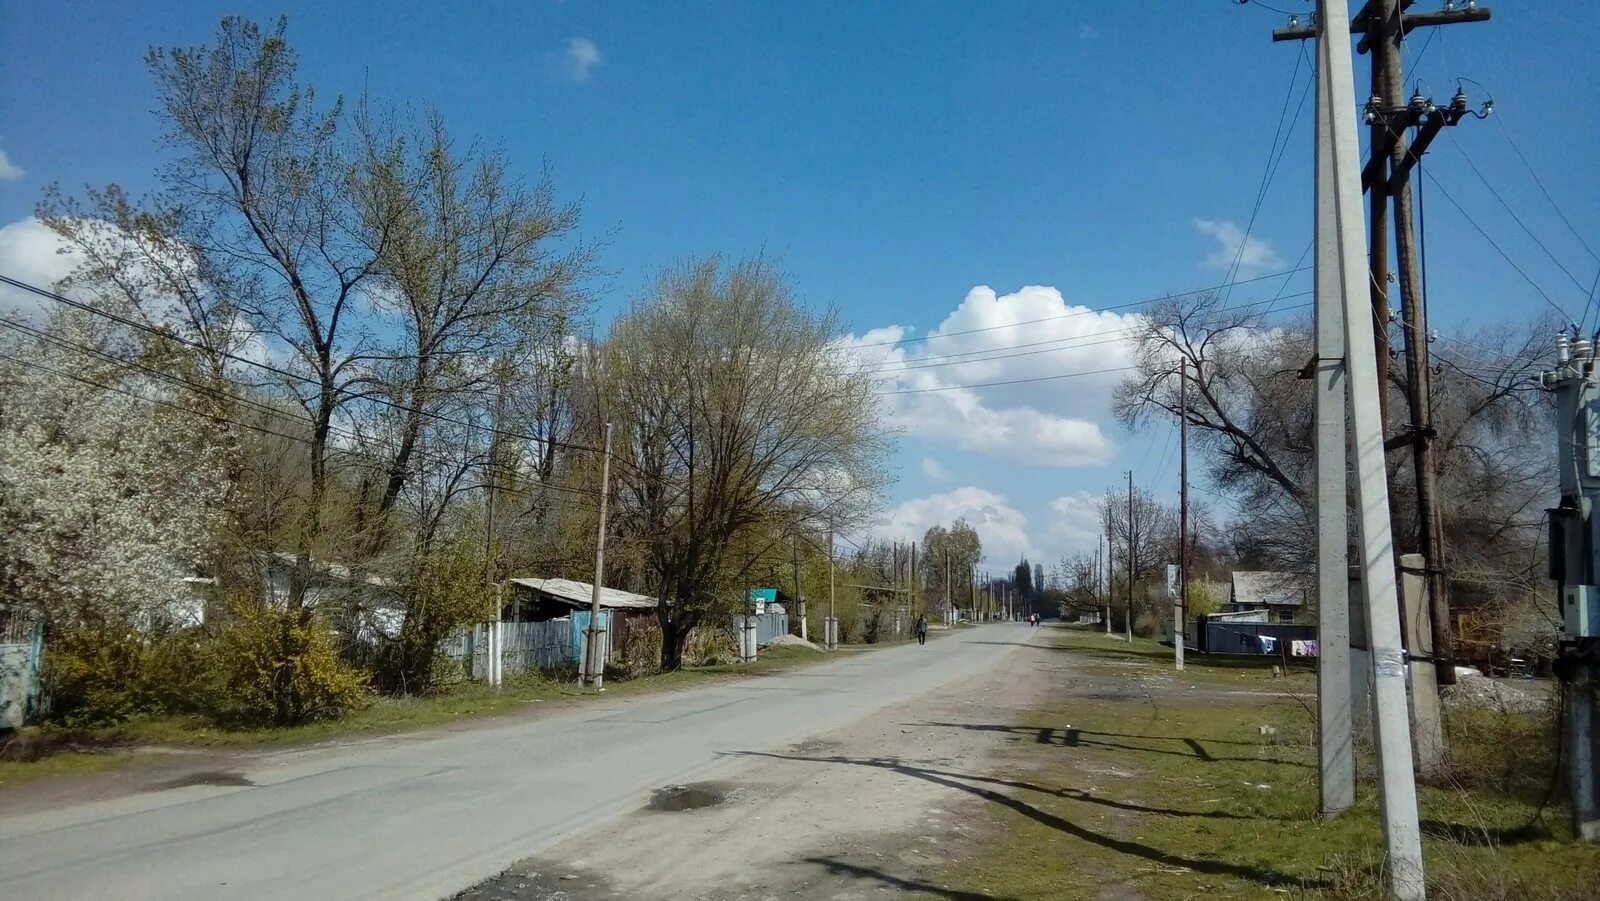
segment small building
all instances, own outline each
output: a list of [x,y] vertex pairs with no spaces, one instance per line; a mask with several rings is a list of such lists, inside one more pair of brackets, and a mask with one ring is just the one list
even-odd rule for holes
[[1299,621],[1307,604],[1307,592],[1302,578],[1296,574],[1268,571],[1236,571],[1231,574],[1229,601],[1223,606],[1223,613],[1266,612],[1268,622],[1280,624],[1293,624]]
[[[507,620],[523,622],[543,622],[569,617],[575,612],[587,613],[592,605],[593,584],[564,579],[520,577],[509,580],[513,593],[504,615]],[[656,617],[658,599],[644,595],[602,586],[600,604],[607,617],[610,646],[619,650],[625,647],[630,637],[642,630],[658,628]]]

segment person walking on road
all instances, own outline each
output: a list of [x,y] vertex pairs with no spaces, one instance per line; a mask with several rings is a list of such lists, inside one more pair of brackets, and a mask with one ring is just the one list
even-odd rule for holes
[[924,614],[919,615],[914,627],[915,634],[919,645],[924,645],[927,638],[928,625]]

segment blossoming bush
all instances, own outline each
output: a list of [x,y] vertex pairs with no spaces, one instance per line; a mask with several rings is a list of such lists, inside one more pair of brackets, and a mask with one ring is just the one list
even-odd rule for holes
[[372,697],[367,673],[345,662],[338,653],[331,628],[320,619],[251,599],[238,599],[230,604],[231,621],[222,631],[218,641],[216,659],[224,693],[218,714],[242,724],[288,726],[336,717],[368,703]]

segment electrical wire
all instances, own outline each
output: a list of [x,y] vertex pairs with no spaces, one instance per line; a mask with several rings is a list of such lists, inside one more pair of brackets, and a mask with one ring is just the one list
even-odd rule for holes
[[1600,255],[1587,242],[1581,233],[1573,224],[1556,201],[1514,139],[1510,130],[1505,124],[1502,116],[1495,116],[1500,128],[1516,155],[1532,177],[1547,201],[1567,228],[1596,262],[1600,264]]
[[1121,372],[1132,371],[1139,367],[1133,366],[1122,366],[1088,371],[1084,371],[1045,376],[1015,379],[982,383],[874,392],[880,396],[929,393],[956,390],[983,388],[1050,381]]
[[[26,291],[69,307],[93,314],[125,326],[175,342],[235,362],[266,371],[281,377],[321,387],[318,379],[229,352],[221,351],[167,330],[136,321],[39,287],[25,281],[0,273],[0,283]],[[484,428],[494,435],[591,453],[604,453],[602,448],[548,439],[518,432],[468,423],[417,407],[370,394],[362,398],[405,413],[469,428]]]
[[1575,327],[1576,323],[1569,314],[1548,295],[1471,216],[1466,210],[1430,171],[1424,171],[1424,175],[1490,245],[1513,270],[1564,320]]
[[[989,348],[934,357],[929,361],[893,361],[875,367],[870,371],[887,374],[946,366],[995,361],[1114,343],[1145,331],[1144,325],[1127,327],[1022,344]],[[1242,310],[1275,303],[1280,297],[1234,306],[1232,310]],[[1006,351],[1037,347],[1056,343],[1062,346],[1016,353],[1000,353]],[[1314,292],[1306,291],[1288,295],[1289,299],[1309,296]],[[1098,341],[1085,341],[1079,340],[1104,336],[1121,336]],[[1275,312],[1282,312],[1307,307],[1308,302]],[[979,354],[995,354],[973,359],[953,359],[959,357],[972,357]]]
[[[1153,297],[1095,308],[1086,308],[1073,312],[1008,323],[970,329],[908,337],[889,341],[856,343],[850,346],[858,348],[886,347],[987,332],[1077,317],[1140,307],[1164,300],[1198,295],[1223,290],[1229,286],[1229,281],[1218,284],[1180,292],[1171,292]],[[1280,271],[1237,281],[1231,284],[1244,285],[1293,274],[1304,269]]]
[[1447,136],[1473,172],[1516,223],[1551,261],[1569,278],[1579,290],[1588,293],[1582,283],[1556,256],[1513,209],[1503,196],[1487,178],[1463,147],[1449,130],[1446,131]]

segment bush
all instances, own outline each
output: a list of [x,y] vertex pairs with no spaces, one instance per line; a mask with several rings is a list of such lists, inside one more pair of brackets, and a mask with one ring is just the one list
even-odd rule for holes
[[634,678],[659,672],[663,639],[659,625],[652,624],[646,627],[636,628],[629,632],[621,650],[619,661],[620,668],[626,677]]
[[697,641],[692,642],[690,647],[686,648],[685,656],[691,665],[704,666],[717,666],[739,661],[738,643],[734,636],[724,629],[709,628],[696,631]]
[[365,704],[371,699],[366,674],[344,662],[339,656],[329,628],[316,618],[252,601],[236,601],[230,607],[233,619],[220,635],[217,658],[230,703],[226,714],[245,723],[285,726],[332,718]]
[[1163,625],[1161,619],[1151,612],[1143,612],[1137,614],[1134,620],[1133,629],[1135,635],[1146,638],[1156,637],[1163,634]]
[[380,644],[375,658],[377,685],[387,693],[433,695],[455,678],[456,664],[437,652],[441,642],[476,619],[493,616],[495,604],[491,591],[482,585],[482,558],[473,546],[461,542],[438,549],[423,560],[397,639]]
[[41,676],[48,721],[71,728],[94,728],[117,724],[135,716],[159,712],[160,704],[151,687],[146,665],[149,638],[128,623],[82,624],[54,630],[48,635]]

